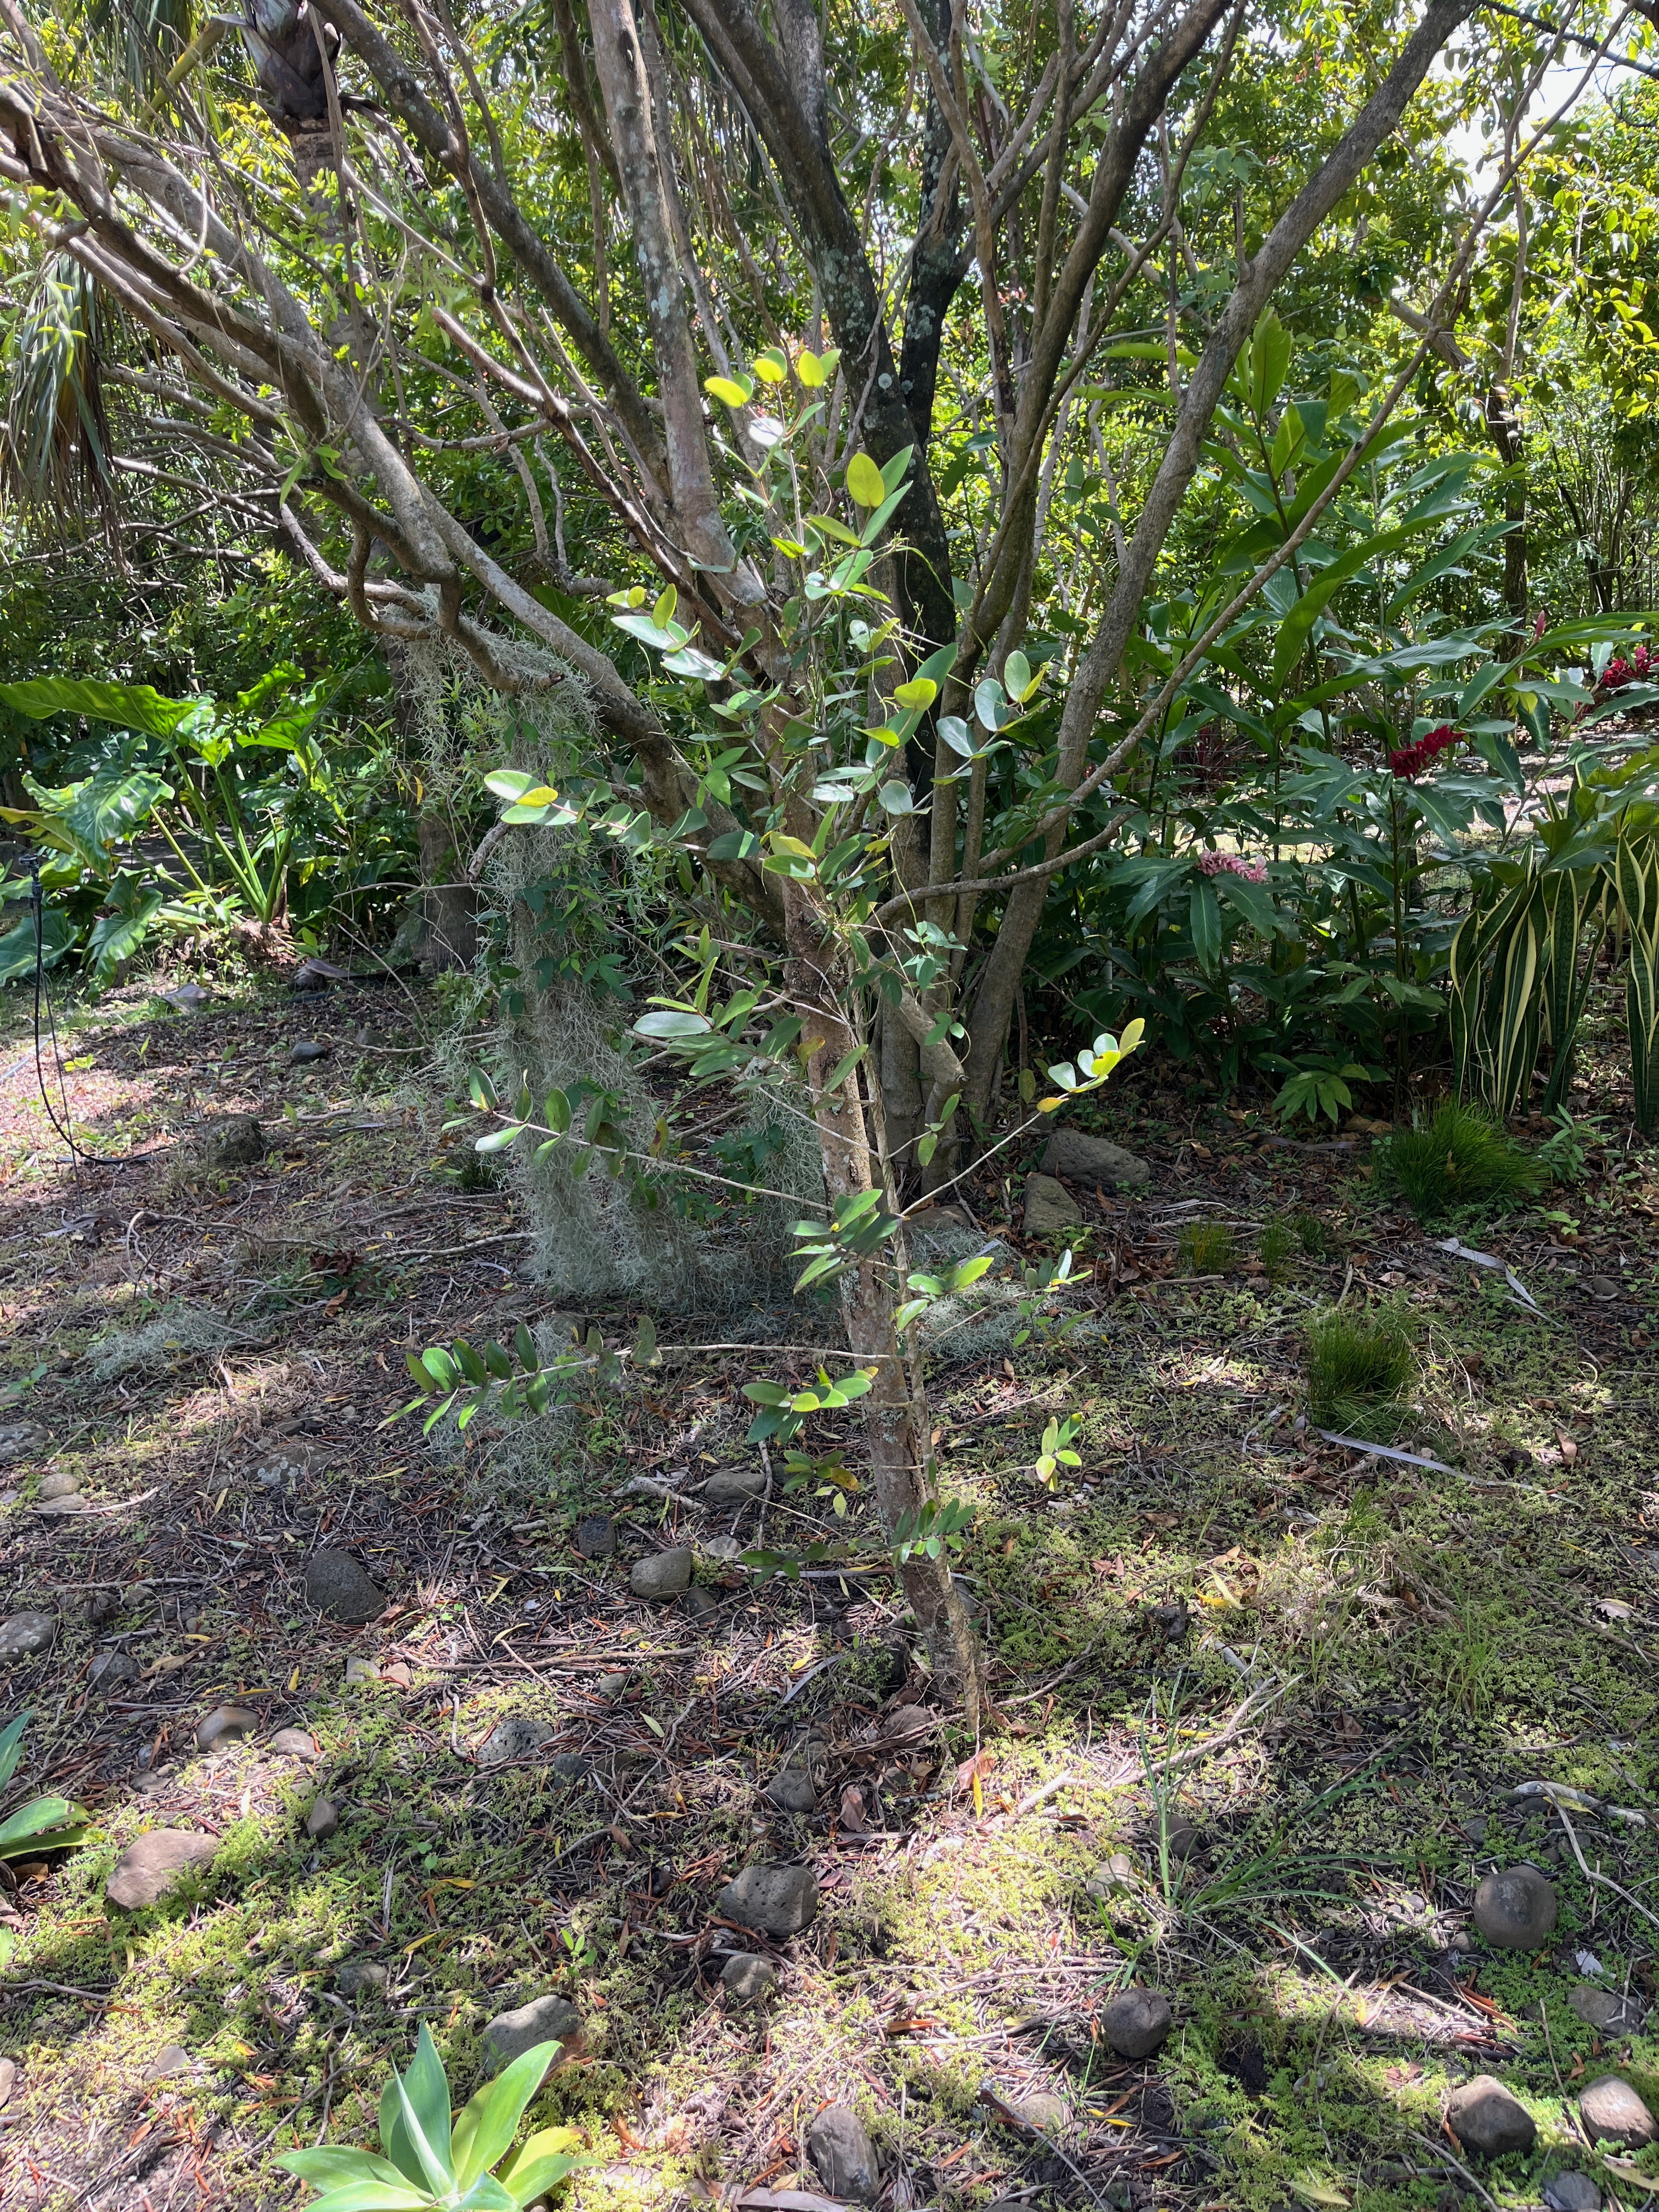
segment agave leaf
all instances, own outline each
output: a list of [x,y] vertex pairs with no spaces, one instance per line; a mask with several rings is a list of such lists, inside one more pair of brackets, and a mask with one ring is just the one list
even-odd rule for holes
[[501,2074],[477,2091],[455,2118],[452,2150],[456,2185],[465,2190],[496,2163],[510,2146],[523,2114],[562,2048],[556,2039],[535,2045],[512,2062]]

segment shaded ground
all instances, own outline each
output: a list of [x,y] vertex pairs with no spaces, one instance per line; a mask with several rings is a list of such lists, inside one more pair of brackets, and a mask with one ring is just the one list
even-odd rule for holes
[[[176,1015],[137,995],[64,1037],[70,1113],[143,1160],[64,1173],[40,1110],[27,1031],[0,1066],[0,1370],[13,1386],[11,1489],[0,1518],[0,1610],[56,1615],[52,1649],[4,1665],[3,1710],[33,1712],[17,1797],[59,1790],[94,1810],[88,1847],[14,1872],[3,2047],[18,2070],[0,2122],[0,2203],[97,2208],[299,2201],[268,2156],[298,2142],[368,2141],[385,2075],[428,2021],[462,2094],[480,2073],[488,2019],[547,1990],[576,2002],[584,2039],[538,2112],[575,2122],[605,2162],[568,2192],[575,2207],[777,2202],[819,2187],[804,2140],[824,2102],[854,2104],[881,2149],[887,2203],[1253,2207],[1537,2203],[1549,2172],[1575,2164],[1632,2206],[1644,2197],[1578,2141],[1575,2090],[1615,2063],[1659,2108],[1659,2040],[1591,2028],[1568,2002],[1576,1988],[1653,2001],[1659,1865],[1652,1826],[1510,1793],[1534,1780],[1654,1814],[1659,1160],[1589,1133],[1574,1184],[1462,1237],[1512,1267],[1540,1310],[1382,1206],[1363,1134],[1341,1149],[1291,1150],[1133,1067],[1104,1123],[1154,1164],[1144,1201],[1084,1192],[1085,1275],[1038,1338],[934,1376],[941,1463],[980,1514],[963,1568],[984,1620],[998,1718],[978,1747],[939,1717],[907,1733],[930,1687],[859,1500],[843,1527],[814,1491],[716,1512],[692,1487],[718,1470],[754,1470],[739,1384],[787,1364],[753,1352],[678,1360],[507,1445],[474,1431],[465,1452],[395,1425],[406,1347],[547,1322],[506,1193],[467,1187],[421,1046],[429,1006],[356,985],[313,1007],[251,999]],[[1456,1471],[1365,1458],[1299,1424],[1305,1315],[1340,1295],[1396,1298],[1418,1335],[1423,1372],[1401,1446]],[[807,1930],[772,1948],[779,1995],[752,2012],[720,1997],[724,1955],[758,1945],[714,1915],[719,1888],[751,1859],[810,1862],[822,1902]],[[1486,1869],[1526,1857],[1549,1872],[1560,1920],[1540,1953],[1492,1953],[1470,1928],[1470,1897]],[[1538,2151],[1473,2172],[1440,2125],[1452,2087],[1496,2072],[1535,2115]],[[155,1910],[124,1914],[103,1893],[120,1852],[155,1826],[213,1835],[215,1858]],[[1103,2005],[1134,1978],[1170,1992],[1176,2025],[1155,2059],[1128,2065],[1099,2033]],[[319,1550],[350,1552],[388,1601],[362,1628],[319,1620],[304,1583]],[[852,1566],[754,1588],[732,1555],[817,1538],[847,1542]],[[629,1597],[629,1563],[681,1540],[699,1549],[695,1590],[667,1607]],[[762,1794],[809,1724],[825,1745],[813,1808],[787,1814]],[[272,1150],[252,1167],[204,1166],[209,1121],[258,1109]],[[1081,1409],[1080,1462],[1050,1495],[1031,1472],[1044,1422]],[[1021,1174],[969,1187],[975,1221],[1018,1246]],[[197,1724],[227,1703],[255,1715],[248,1736],[199,1754]],[[575,1522],[613,1515],[615,1554],[582,1558]],[[81,1510],[40,1512],[41,1480],[79,1474]],[[1233,1244],[1193,1248],[1193,1221],[1231,1223]],[[320,1843],[303,1826],[319,1794],[341,1816]],[[314,1759],[272,1752],[282,1728],[311,1732]],[[329,1042],[327,1059],[290,1068],[296,1036]]]

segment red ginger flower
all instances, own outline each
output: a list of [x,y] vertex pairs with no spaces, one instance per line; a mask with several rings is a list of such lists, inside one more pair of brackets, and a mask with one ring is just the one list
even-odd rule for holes
[[1464,733],[1449,724],[1443,724],[1407,746],[1391,752],[1389,757],[1389,769],[1398,778],[1412,780],[1438,755],[1463,741]]

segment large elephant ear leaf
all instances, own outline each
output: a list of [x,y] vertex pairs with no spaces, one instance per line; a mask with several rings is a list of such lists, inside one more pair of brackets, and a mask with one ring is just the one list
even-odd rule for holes
[[64,713],[157,737],[171,738],[198,702],[170,700],[146,685],[131,685],[58,677],[0,685],[0,702],[32,720],[46,720]]

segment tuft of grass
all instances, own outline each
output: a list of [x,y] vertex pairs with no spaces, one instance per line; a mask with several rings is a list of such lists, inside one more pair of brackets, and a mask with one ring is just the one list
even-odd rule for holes
[[1305,1255],[1315,1259],[1330,1256],[1335,1250],[1338,1241],[1327,1223],[1316,1213],[1304,1210],[1294,1216],[1290,1225]]
[[1231,1269],[1235,1261],[1235,1244],[1231,1230],[1224,1223],[1194,1221],[1182,1230],[1179,1249],[1189,1272],[1196,1275],[1220,1274]]
[[1459,1209],[1518,1202],[1537,1193],[1543,1177],[1539,1164],[1510,1139],[1498,1122],[1482,1109],[1449,1100],[1437,1108],[1431,1121],[1394,1135],[1381,1150],[1383,1175],[1424,1223],[1434,1222]]
[[1284,1272],[1285,1264],[1297,1247],[1298,1240],[1291,1226],[1282,1218],[1276,1216],[1266,1224],[1258,1243],[1258,1255],[1270,1279],[1277,1281]]
[[1417,1375],[1417,1358],[1409,1332],[1398,1313],[1385,1308],[1365,1315],[1333,1307],[1315,1316],[1309,1324],[1306,1388],[1310,1416],[1316,1426],[1375,1441],[1387,1441],[1397,1432],[1405,1414],[1405,1397]]

